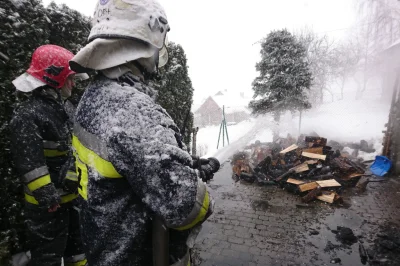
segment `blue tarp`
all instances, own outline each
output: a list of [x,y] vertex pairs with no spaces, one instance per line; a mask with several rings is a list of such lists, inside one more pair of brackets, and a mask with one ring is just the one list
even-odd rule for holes
[[373,174],[377,176],[383,176],[387,174],[390,169],[392,165],[392,163],[387,157],[383,156],[376,156],[376,158],[374,162],[371,166],[370,169]]

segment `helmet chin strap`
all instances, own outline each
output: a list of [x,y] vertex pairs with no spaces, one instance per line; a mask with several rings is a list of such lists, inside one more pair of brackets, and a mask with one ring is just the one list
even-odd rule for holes
[[[158,75],[159,73],[158,62],[159,64],[159,51],[157,50],[152,57],[148,58],[141,58],[132,62],[138,68],[145,78],[145,80],[152,79],[153,79],[153,77]],[[146,64],[149,65],[153,65],[153,69],[155,69],[155,71],[149,71],[147,67],[146,68]],[[149,61],[152,60],[153,62]]]
[[134,66],[136,66],[143,75],[145,75],[147,72],[147,70],[136,60],[132,62]]
[[156,68],[156,71],[151,72],[147,71],[145,67],[137,61],[133,61],[134,66],[138,68],[141,73],[142,73],[144,81],[153,80],[157,77],[159,72],[158,68]]

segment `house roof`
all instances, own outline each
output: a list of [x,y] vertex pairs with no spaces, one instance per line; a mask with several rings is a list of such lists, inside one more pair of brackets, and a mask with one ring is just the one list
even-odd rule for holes
[[[226,114],[242,112],[250,113],[249,108],[248,110],[248,105],[251,99],[250,97],[246,97],[245,95],[241,95],[240,93],[231,93],[227,92],[223,93],[218,92],[215,96],[210,96],[217,104],[221,109],[225,106],[225,112]],[[196,110],[196,111],[201,108],[201,106],[206,102],[204,101]]]

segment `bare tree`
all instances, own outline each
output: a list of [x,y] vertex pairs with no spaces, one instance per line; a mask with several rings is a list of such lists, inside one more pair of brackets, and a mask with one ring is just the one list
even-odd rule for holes
[[357,0],[357,5],[358,13],[362,22],[369,25],[368,29],[373,39],[373,45],[377,47],[384,48],[391,44],[400,38],[400,4],[398,0]]
[[361,50],[359,46],[354,44],[353,40],[352,40],[341,43],[336,47],[335,52],[337,60],[336,61],[337,64],[335,68],[335,82],[339,85],[341,92],[341,99],[344,99],[344,87],[346,83],[350,78],[354,78],[359,66],[359,62],[361,57]]
[[[356,97],[357,99],[361,98],[367,87],[369,80],[381,70],[379,66],[379,54],[385,49],[400,39],[400,2],[397,0],[357,0],[356,2],[359,19],[361,26],[353,37],[356,40],[355,43],[361,51],[360,66],[360,70],[362,78],[357,80],[358,84],[358,88]],[[386,91],[382,91],[382,95],[388,94]]]
[[333,102],[334,96],[330,87],[333,78],[335,74],[337,65],[338,65],[337,58],[335,54],[335,43],[325,35],[320,36],[311,29],[306,27],[302,29],[295,34],[299,41],[303,44],[307,51],[307,60],[309,64],[313,78],[313,81],[310,93],[310,100],[315,104],[323,103],[324,92],[328,92],[331,96]]

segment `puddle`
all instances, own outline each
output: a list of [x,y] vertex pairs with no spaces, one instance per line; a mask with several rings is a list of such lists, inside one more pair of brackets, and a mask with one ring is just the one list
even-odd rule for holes
[[267,201],[256,200],[252,202],[251,201],[251,206],[253,210],[262,211],[268,211],[270,207],[271,207]]
[[[369,244],[365,240],[363,234],[363,227],[365,224],[364,220],[353,212],[347,209],[336,209],[334,213],[328,215],[322,218],[307,231],[303,236],[305,244],[315,249],[314,251],[319,254],[319,261],[330,266],[333,259],[339,258],[341,261],[340,265],[360,266],[365,265],[361,261],[359,250],[359,242],[355,243],[351,245],[347,245],[337,241],[336,235],[331,230],[336,230],[338,226],[351,228],[358,239],[358,240],[364,242],[363,246],[367,248]],[[313,232],[319,232],[317,234]]]

